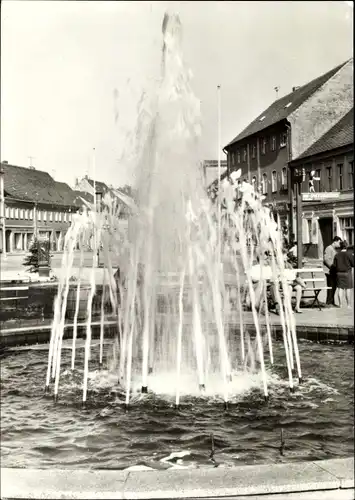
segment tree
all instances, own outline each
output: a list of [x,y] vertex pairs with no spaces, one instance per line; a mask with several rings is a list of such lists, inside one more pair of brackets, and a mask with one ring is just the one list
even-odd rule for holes
[[[25,258],[23,264],[25,267],[29,267],[29,273],[35,273],[39,271],[39,264],[41,260],[47,260],[49,257],[49,240],[44,240],[40,242],[35,237],[32,242],[29,250],[29,254]],[[41,245],[41,249],[39,248]]]
[[35,238],[32,242],[30,247],[29,249],[29,253],[25,258],[23,264],[25,267],[29,267],[29,272],[31,273],[38,272],[39,268],[39,257],[38,240]]

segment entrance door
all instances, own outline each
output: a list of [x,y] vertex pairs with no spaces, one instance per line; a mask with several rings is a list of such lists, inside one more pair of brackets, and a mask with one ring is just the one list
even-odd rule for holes
[[333,218],[329,217],[330,218],[319,218],[318,223],[319,221],[319,227],[321,234],[322,238],[323,246],[324,249],[332,243],[333,233]]

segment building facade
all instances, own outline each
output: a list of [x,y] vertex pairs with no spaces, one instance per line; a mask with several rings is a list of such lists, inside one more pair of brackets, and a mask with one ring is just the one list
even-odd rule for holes
[[0,166],[0,253],[3,253],[5,248],[5,207],[4,186],[4,174],[1,164]]
[[49,238],[51,251],[59,251],[63,249],[64,238],[72,220],[72,215],[80,209],[81,204],[72,189],[65,183],[57,182],[46,172],[37,170],[32,167],[27,168],[8,164],[7,162],[1,162],[4,195],[3,208],[4,215],[2,227],[3,233],[3,253],[26,252],[35,237]]
[[297,158],[343,117],[353,106],[353,61],[352,59],[303,86],[293,88],[292,92],[273,103],[269,108],[262,113],[223,149],[227,155],[227,169],[229,173],[240,168],[242,172],[241,178],[253,183],[258,190],[266,196],[266,201],[281,218],[290,223],[292,231],[295,226],[294,197],[291,187],[291,182],[289,162]]
[[132,188],[125,186],[130,193],[124,192],[119,189],[115,189],[113,186],[109,186],[105,183],[100,181],[95,181],[86,175],[81,179],[76,179],[74,190],[77,196],[83,200],[89,205],[94,203],[94,196],[96,193],[96,203],[98,203],[98,198],[103,197],[107,194],[112,198],[116,198],[120,207],[119,214],[120,219],[127,219],[130,213],[130,207],[132,200]]
[[[341,120],[317,141],[296,160],[290,162],[290,170],[301,169],[303,173],[303,181],[301,186],[302,198],[302,232],[303,252],[305,256],[321,258],[325,247],[330,244],[334,236],[339,236],[350,245],[354,245],[354,175],[353,126],[354,117],[352,108]],[[311,181],[313,171],[315,180]]]
[[[206,160],[202,162],[203,181],[206,187],[210,186],[215,180],[218,176],[218,161],[216,160]],[[223,175],[227,170],[227,161],[228,160],[224,159],[220,161],[220,167],[221,175]]]

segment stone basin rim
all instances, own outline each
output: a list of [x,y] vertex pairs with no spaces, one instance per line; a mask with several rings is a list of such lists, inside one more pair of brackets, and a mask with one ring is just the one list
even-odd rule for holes
[[202,498],[258,498],[266,500],[273,498],[299,498],[320,499],[328,492],[324,498],[354,498],[354,457],[327,460],[239,466],[224,468],[207,468],[176,470],[163,470],[135,471],[91,469],[45,469],[1,468],[1,494],[3,500],[28,499],[77,499],[81,498],[96,499],[112,499],[129,498],[133,499]]

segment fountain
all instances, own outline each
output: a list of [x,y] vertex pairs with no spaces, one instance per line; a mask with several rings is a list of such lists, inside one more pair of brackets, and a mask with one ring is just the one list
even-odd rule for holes
[[[136,132],[135,171],[137,199],[130,217],[128,233],[119,224],[119,204],[116,198],[105,197],[101,205],[76,215],[66,236],[62,267],[66,271],[59,281],[48,359],[46,390],[54,383],[54,400],[58,399],[61,370],[61,355],[69,287],[75,249],[79,248],[82,254],[85,245],[93,236],[95,256],[99,244],[104,258],[103,283],[96,283],[94,256],[86,308],[86,331],[82,403],[86,405],[92,340],[92,307],[97,285],[102,286],[100,334],[100,368],[104,363],[103,356],[105,303],[109,301],[117,321],[117,337],[113,348],[115,361],[109,369],[117,375],[117,383],[125,392],[125,404],[129,405],[132,392],[138,387],[144,395],[160,381],[169,380],[175,395],[175,406],[180,406],[182,384],[185,392],[206,392],[211,386],[222,398],[226,406],[233,393],[234,382],[242,374],[260,372],[264,398],[268,399],[268,378],[265,358],[273,364],[273,351],[266,293],[266,280],[261,270],[261,281],[265,314],[265,329],[260,323],[251,271],[254,260],[258,256],[262,270],[266,253],[270,255],[273,278],[283,290],[282,298],[277,285],[284,348],[290,389],[294,388],[293,371],[296,366],[299,382],[302,377],[290,295],[284,271],[280,226],[263,203],[263,197],[246,181],[237,190],[236,179],[227,179],[222,183],[214,201],[208,196],[202,180],[197,147],[201,130],[199,102],[190,88],[191,75],[184,65],[181,50],[181,24],[178,16],[165,14],[163,25],[162,75],[158,85],[150,100],[146,96],[141,100]],[[76,370],[76,344],[81,282],[80,276],[77,285],[73,332],[71,369]],[[246,329],[242,300],[244,291],[249,294],[256,337],[251,339]],[[118,258],[121,278],[115,281],[112,260],[113,253]],[[232,317],[240,324],[238,336],[228,328]],[[231,290],[235,291],[238,301],[231,307]]]

